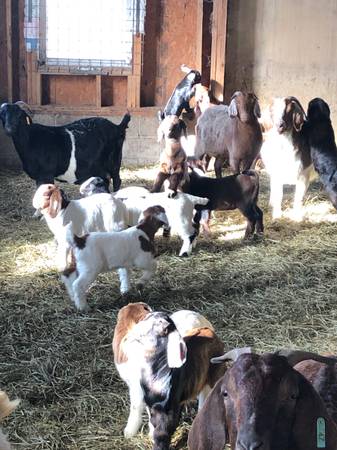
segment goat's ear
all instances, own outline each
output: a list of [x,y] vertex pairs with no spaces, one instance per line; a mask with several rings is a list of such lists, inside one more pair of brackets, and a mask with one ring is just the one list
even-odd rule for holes
[[254,114],[256,118],[260,118],[261,116],[261,112],[259,104],[257,98],[255,99],[254,108]]
[[159,143],[164,139],[165,135],[162,128],[162,124],[160,124],[157,130],[157,142]]
[[222,396],[221,388],[223,379],[221,378],[216,384],[208,396],[203,406],[195,418],[189,433],[188,440],[188,450],[221,450],[224,448],[226,441],[226,413],[223,395]]
[[[298,374],[299,380],[299,393],[295,408],[295,416],[292,430],[294,443],[297,443],[296,448],[308,450],[317,450],[317,448],[324,448],[327,450],[335,450],[337,447],[337,434],[335,426],[318,394],[312,386],[302,375]],[[320,440],[320,445],[317,441]]]
[[234,117],[238,116],[238,111],[236,102],[235,98],[232,98],[232,99],[229,106],[229,111],[230,117]]
[[185,363],[187,354],[187,348],[185,343],[183,339],[177,330],[168,333],[167,354],[167,359],[169,368],[179,368]]
[[164,119],[165,117],[165,115],[160,109],[157,114],[157,117],[160,124]]
[[48,214],[49,214],[51,218],[55,218],[61,209],[62,201],[62,196],[59,188],[57,186],[53,191],[50,197],[49,201]]

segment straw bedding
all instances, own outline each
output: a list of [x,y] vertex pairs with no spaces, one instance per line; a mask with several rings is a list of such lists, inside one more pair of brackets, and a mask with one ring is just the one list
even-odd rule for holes
[[[87,298],[93,310],[87,314],[77,313],[68,298],[54,266],[55,245],[46,224],[32,217],[31,201],[35,184],[24,174],[2,173],[0,177],[0,389],[6,390],[11,398],[18,397],[23,401],[3,425],[16,449],[111,449],[126,450],[151,448],[145,424],[138,438],[127,441],[122,436],[128,413],[127,388],[118,377],[112,361],[111,341],[117,314],[122,302],[116,273],[99,275]],[[336,262],[336,215],[318,184],[313,184],[307,194],[305,208],[309,218],[298,224],[286,219],[271,223],[268,207],[268,178],[262,174],[260,205],[265,213],[265,237],[242,243],[246,220],[237,212],[217,212],[212,223],[213,233],[210,239],[200,238],[191,258],[177,258],[180,242],[174,237],[169,241],[158,238],[159,266],[156,275],[141,295],[135,290],[128,296],[130,301],[143,300],[157,310],[172,311],[183,308],[193,309],[202,313],[211,321],[228,349],[236,346],[251,345],[258,351],[272,351],[280,347],[290,347],[337,353]],[[150,186],[155,172],[152,168],[122,170],[123,186],[135,184]],[[173,449],[186,449],[186,436],[196,409],[193,403],[184,409],[183,421],[174,438]],[[76,187],[64,186],[67,192],[78,196]],[[289,208],[291,196],[288,190],[284,205]]]

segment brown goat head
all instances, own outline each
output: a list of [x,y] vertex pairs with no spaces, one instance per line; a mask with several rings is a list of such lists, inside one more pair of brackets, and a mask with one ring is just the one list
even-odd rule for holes
[[[295,351],[263,354],[246,353],[246,348],[243,353],[237,351],[238,358],[212,390],[192,426],[189,438],[189,450],[222,450],[228,440],[233,450],[317,450],[316,424],[319,418],[325,422],[325,449],[334,450],[337,444],[337,429],[318,394],[304,377],[293,369],[293,365],[304,359],[318,359],[329,364],[336,361],[329,358],[324,358],[311,353]],[[218,358],[213,358],[211,362],[220,362],[234,357],[230,353]]]
[[229,107],[229,113],[231,117],[238,117],[242,123],[249,122],[257,120],[261,115],[260,107],[259,105],[257,96],[253,93],[244,93],[240,91],[236,91],[231,97],[231,101]]
[[290,96],[285,98],[281,102],[278,98],[278,107],[275,106],[273,112],[274,120],[274,124],[280,134],[294,129],[296,132],[300,132],[304,123],[306,120],[306,115],[304,110],[297,98]]
[[59,187],[55,185],[51,184],[42,184],[37,190],[33,198],[33,206],[44,214],[48,214],[51,218],[55,218],[61,209],[63,200],[62,193]]

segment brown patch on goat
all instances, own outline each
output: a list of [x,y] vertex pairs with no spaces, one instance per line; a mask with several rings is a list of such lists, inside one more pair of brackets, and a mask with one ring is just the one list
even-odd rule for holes
[[84,249],[86,245],[86,241],[89,235],[87,234],[81,237],[74,235],[74,241],[76,246],[80,249]]
[[[187,373],[195,375],[189,379],[189,383],[186,384],[183,392],[181,398],[185,401],[192,398],[195,398],[205,385],[213,387],[219,378],[225,373],[226,369],[225,364],[218,365],[210,363],[210,359],[217,355],[221,355],[224,349],[224,345],[220,339],[217,336],[214,331],[206,327],[202,328],[196,328],[189,331],[188,335],[184,337],[187,348],[187,359],[185,365]],[[193,357],[189,357],[189,355],[193,355]]]
[[[150,243],[153,243],[155,234],[158,230],[163,224],[156,216],[161,213],[165,214],[164,208],[158,205],[151,207],[147,208],[143,213],[144,217],[141,221],[136,227],[141,230],[149,237]],[[149,251],[148,249],[144,251]]]
[[7,395],[4,391],[0,391],[0,421],[6,417],[16,408],[20,401],[18,400],[10,401],[8,396]]
[[114,356],[114,360],[116,364],[120,364],[127,361],[127,357],[123,350],[123,343],[126,339],[127,335],[134,325],[142,320],[151,312],[151,308],[147,304],[142,302],[128,304],[119,310],[117,318],[117,323],[114,332],[112,347]]
[[145,252],[151,252],[153,255],[155,252],[155,248],[152,242],[148,240],[142,236],[139,236],[139,240],[141,245],[141,249]]
[[69,266],[65,268],[66,269],[62,272],[62,276],[63,275],[68,278],[72,273],[76,272],[76,263],[75,256],[73,250],[71,250],[71,260]]

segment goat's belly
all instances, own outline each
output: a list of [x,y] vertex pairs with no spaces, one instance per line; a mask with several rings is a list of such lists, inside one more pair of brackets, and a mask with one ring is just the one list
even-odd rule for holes
[[62,174],[58,175],[56,178],[61,181],[64,181],[70,183],[74,183],[77,179],[76,175],[75,174],[77,166],[76,162],[75,153],[75,139],[73,133],[66,129],[66,131],[69,135],[71,142],[71,154],[68,167],[66,171]]

